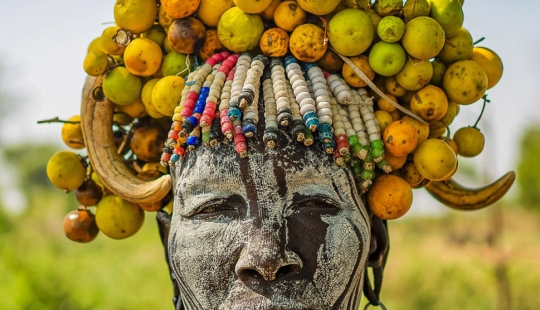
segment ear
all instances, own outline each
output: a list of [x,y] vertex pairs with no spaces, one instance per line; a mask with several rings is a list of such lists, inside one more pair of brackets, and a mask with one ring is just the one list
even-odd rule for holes
[[175,279],[174,273],[172,271],[169,259],[168,246],[168,238],[171,225],[171,216],[166,212],[162,210],[158,210],[156,214],[156,218],[158,226],[160,237],[164,248],[165,258],[168,266],[169,272],[173,286],[173,290],[174,296],[172,301],[174,306],[176,310],[182,310],[184,309],[182,301],[180,295],[178,285]]
[[[383,220],[372,214],[371,217],[371,234],[370,251],[365,271],[363,292],[371,305],[377,306],[381,305],[379,299],[379,295],[381,290],[382,284],[384,267],[386,263],[389,247],[389,243],[386,220]],[[369,268],[373,269],[372,270],[374,280],[372,287],[369,275]]]

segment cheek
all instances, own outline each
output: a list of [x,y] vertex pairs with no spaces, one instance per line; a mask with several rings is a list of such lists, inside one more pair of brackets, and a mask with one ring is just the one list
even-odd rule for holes
[[171,229],[169,245],[170,257],[176,277],[182,283],[181,289],[184,296],[192,296],[200,302],[210,305],[220,302],[208,299],[212,297],[217,299],[224,298],[231,283],[236,279],[234,270],[240,248],[244,241],[240,233],[240,223],[196,223],[178,219]]

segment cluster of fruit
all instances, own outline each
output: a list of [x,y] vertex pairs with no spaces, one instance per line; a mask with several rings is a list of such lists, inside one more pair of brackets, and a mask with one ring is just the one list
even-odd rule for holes
[[[463,26],[463,0],[375,0],[292,0],[117,0],[114,6],[115,25],[108,27],[89,46],[83,66],[86,73],[94,77],[103,76],[102,94],[115,104],[113,131],[118,150],[131,170],[143,179],[154,179],[168,172],[158,165],[161,150],[189,73],[217,53],[224,51],[238,53],[263,54],[271,58],[291,56],[303,63],[314,63],[326,73],[340,75],[352,90],[365,87],[374,100],[374,112],[384,144],[385,158],[393,172],[376,178],[368,194],[370,206],[379,217],[389,219],[400,217],[408,210],[412,202],[412,189],[424,186],[430,182],[448,180],[457,170],[457,155],[469,157],[478,155],[483,149],[484,137],[476,126],[458,129],[452,137],[448,129],[461,105],[471,104],[482,98],[486,101],[485,92],[499,81],[502,74],[502,63],[497,54],[487,48],[474,46],[471,34]],[[154,211],[170,205],[170,196],[153,205],[136,205],[112,194],[104,196],[107,190],[92,173],[88,160],[70,152],[63,151],[54,155],[47,168],[52,183],[61,189],[92,198],[79,200],[82,207],[66,216],[66,234],[75,241],[90,241],[100,230],[111,238],[124,238],[136,232],[142,223],[144,210]],[[76,149],[85,147],[78,119],[72,117],[64,126],[62,135],[67,144]],[[87,207],[98,205],[95,218]]]

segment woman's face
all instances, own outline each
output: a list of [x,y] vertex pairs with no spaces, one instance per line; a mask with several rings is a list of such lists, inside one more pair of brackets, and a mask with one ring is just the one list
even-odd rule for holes
[[203,149],[193,153],[178,164],[175,173],[175,203],[169,240],[170,264],[179,285],[181,298],[188,309],[357,309],[362,291],[362,279],[369,248],[370,229],[368,216],[356,190],[352,176],[348,170],[333,165],[327,156],[305,148],[286,147],[278,151],[272,150],[250,153],[249,158],[239,159],[231,146],[228,150]]

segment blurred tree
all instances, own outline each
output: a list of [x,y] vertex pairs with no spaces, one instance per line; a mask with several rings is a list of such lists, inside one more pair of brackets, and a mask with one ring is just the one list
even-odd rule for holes
[[540,152],[540,125],[536,125],[528,127],[523,133],[520,144],[520,160],[517,169],[517,182],[519,186],[519,201],[523,207],[535,210],[540,213],[540,162],[538,159]]

